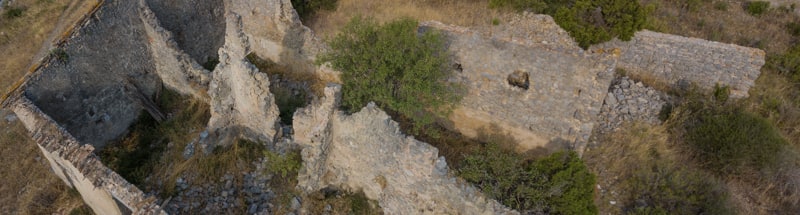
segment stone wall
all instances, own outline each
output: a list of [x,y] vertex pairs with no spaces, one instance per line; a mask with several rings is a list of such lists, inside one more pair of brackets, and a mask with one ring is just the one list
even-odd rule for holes
[[[489,129],[501,129],[493,132],[508,133],[519,142],[518,151],[528,151],[542,146],[550,149],[579,147],[588,140],[612,78],[616,59],[611,55],[600,55],[584,52],[572,42],[567,33],[559,29],[551,33],[541,32],[534,28],[544,22],[549,26],[557,26],[549,16],[527,14],[515,21],[515,25],[528,26],[519,28],[508,28],[488,33],[455,26],[450,26],[435,22],[422,23],[423,29],[427,28],[440,30],[446,35],[450,51],[454,54],[454,60],[458,64],[456,74],[458,81],[463,83],[468,90],[463,100],[450,117],[455,129],[468,136],[477,136],[479,132]],[[510,85],[508,78],[511,74],[517,72],[527,74],[529,83],[526,89]]]
[[440,157],[436,148],[426,143],[418,141],[401,133],[398,124],[390,119],[388,115],[371,103],[360,111],[351,115],[346,115],[336,109],[339,86],[330,86],[325,89],[325,97],[316,101],[309,107],[295,113],[296,142],[304,147],[302,154],[304,163],[299,179],[298,187],[308,192],[316,191],[331,186],[356,192],[363,191],[368,198],[377,200],[386,214],[518,214],[493,200],[487,198],[468,183],[450,175],[444,157]]
[[717,84],[731,86],[731,97],[738,98],[747,97],[749,88],[753,86],[760,73],[760,69],[765,63],[765,52],[757,49],[699,39],[659,33],[648,31],[641,31],[636,33],[632,40],[627,42],[616,40],[591,47],[596,52],[617,50],[621,53],[619,61],[617,66],[625,70],[633,75],[649,77],[664,84],[673,85],[682,81],[692,82],[704,89],[712,89]]
[[196,60],[182,50],[174,39],[171,32],[161,27],[160,23],[155,14],[150,8],[144,0],[138,0],[139,8],[139,16],[144,24],[144,29],[148,39],[149,48],[153,59],[158,59],[154,62],[156,71],[161,80],[164,85],[180,93],[190,95],[199,100],[210,102],[207,92],[208,85],[210,81],[211,73],[203,68]]
[[165,214],[159,206],[155,204],[156,199],[152,197],[146,197],[142,191],[122,178],[121,176],[102,164],[98,157],[93,152],[95,148],[90,145],[82,144],[37,107],[31,101],[24,97],[15,97],[8,107],[14,111],[19,119],[30,132],[32,137],[42,151],[44,156],[49,162],[54,173],[71,187],[77,189],[86,203],[98,214]]

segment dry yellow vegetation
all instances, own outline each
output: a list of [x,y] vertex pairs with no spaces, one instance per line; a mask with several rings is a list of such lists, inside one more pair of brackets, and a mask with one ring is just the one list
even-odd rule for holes
[[[4,164],[0,171],[0,193],[9,194],[0,196],[0,213],[7,214],[37,214],[68,213],[76,209],[83,212],[87,211],[82,200],[76,191],[72,191],[67,185],[50,172],[49,164],[41,155],[39,148],[31,141],[25,128],[17,121],[9,123],[2,119],[0,123],[0,161]],[[0,78],[0,94],[5,94],[8,87],[22,77],[33,63],[48,53],[53,39],[59,37],[63,31],[68,29],[95,4],[98,0],[16,0],[8,7],[22,10],[21,15],[13,18],[5,15],[6,9],[0,9]]]

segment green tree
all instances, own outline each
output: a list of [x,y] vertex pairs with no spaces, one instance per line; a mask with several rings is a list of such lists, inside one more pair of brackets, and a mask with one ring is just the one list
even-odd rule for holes
[[425,126],[432,124],[437,116],[444,116],[452,109],[452,105],[461,98],[458,85],[446,80],[450,77],[449,54],[445,49],[443,37],[438,31],[417,32],[417,21],[406,18],[380,25],[374,20],[355,17],[329,43],[331,50],[321,56],[320,62],[329,62],[333,68],[342,72],[341,77],[343,83],[342,96],[342,105],[345,110],[355,112],[371,101],[383,108],[410,118],[415,124],[415,133]]

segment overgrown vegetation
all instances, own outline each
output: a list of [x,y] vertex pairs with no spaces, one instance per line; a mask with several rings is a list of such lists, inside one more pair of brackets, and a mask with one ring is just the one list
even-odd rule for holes
[[[348,192],[344,192],[331,188],[326,188],[309,195],[312,200],[307,203],[304,207],[308,210],[310,214],[347,214],[370,215],[378,215],[383,214],[382,210],[378,204],[377,201],[368,199],[363,192],[358,192],[354,193]],[[330,205],[329,211],[325,208]]]
[[295,9],[303,22],[306,22],[311,17],[321,10],[335,10],[336,6],[337,0],[291,0],[292,5]]
[[[735,174],[744,171],[768,171],[777,169],[781,161],[780,152],[788,149],[788,143],[781,135],[778,129],[766,119],[743,109],[732,104],[728,105],[721,103],[722,91],[717,88],[710,100],[698,95],[689,95],[686,103],[681,111],[687,115],[683,124],[678,125],[686,130],[686,141],[696,154],[695,157],[700,165],[713,172],[720,174]],[[727,93],[723,97],[727,100]]]
[[[605,136],[599,137],[602,141],[601,145],[586,152],[584,157],[591,168],[602,179],[598,182],[600,191],[598,206],[606,213],[621,214],[733,214],[728,202],[728,194],[723,183],[711,175],[684,163],[674,148],[667,143],[669,135],[664,127],[659,125],[655,126],[636,124],[632,124]],[[613,200],[617,205],[608,203]]]
[[433,30],[417,34],[417,21],[406,18],[380,25],[372,19],[356,17],[334,38],[330,42],[331,51],[321,57],[319,62],[329,62],[333,68],[341,71],[342,89],[342,105],[345,111],[356,112],[370,102],[374,102],[382,108],[398,113],[411,119],[414,123],[413,133],[417,133],[425,127],[434,123],[436,118],[448,114],[452,107],[461,97],[457,85],[446,80],[450,76],[449,59],[441,34]]
[[562,151],[534,161],[526,160],[513,152],[504,151],[496,144],[491,143],[478,153],[467,156],[462,166],[458,171],[459,176],[479,187],[486,195],[497,200],[503,204],[525,213],[542,214],[598,214],[597,209],[593,202],[595,178],[588,170],[576,153],[572,151],[567,152]]
[[[114,143],[110,143],[98,153],[105,165],[114,170],[130,182],[137,185],[143,185],[145,178],[151,174],[158,165],[163,165],[162,156],[167,150],[170,142],[178,143],[185,145],[202,129],[210,116],[208,106],[198,101],[193,101],[189,97],[180,95],[176,92],[164,88],[156,102],[164,112],[174,113],[174,117],[159,123],[148,114],[143,111],[136,123],[131,126],[129,136]],[[182,148],[176,150],[182,152]]]
[[69,60],[69,56],[67,52],[64,49],[60,48],[56,48],[50,51],[51,58],[52,57],[62,63],[67,63]]
[[640,5],[638,1],[626,0],[601,0],[597,1],[589,0],[571,0],[567,1],[549,0],[489,0],[489,7],[506,7],[521,11],[529,11],[551,15],[559,26],[568,31],[580,46],[585,49],[591,45],[607,41],[615,37],[625,41],[630,40],[636,31],[641,30],[645,26],[647,15],[647,11]]
[[299,151],[293,151],[288,153],[284,155],[280,155],[276,153],[269,150],[264,150],[264,154],[267,159],[267,169],[272,173],[279,174],[283,177],[287,177],[292,175],[296,175],[298,170],[302,167],[302,161],[301,156]]
[[[13,19],[17,18],[22,17],[25,11],[25,9],[24,8],[14,7],[10,7],[6,9],[5,13],[5,17],[8,19]],[[0,6],[2,6],[1,4]]]
[[790,77],[793,82],[800,83],[800,43],[791,48],[786,52],[782,54],[772,55],[768,55],[767,66],[772,68],[789,77]]
[[752,1],[747,3],[747,12],[752,15],[757,16],[761,15],[765,13],[769,10],[770,4],[769,2],[765,1]]

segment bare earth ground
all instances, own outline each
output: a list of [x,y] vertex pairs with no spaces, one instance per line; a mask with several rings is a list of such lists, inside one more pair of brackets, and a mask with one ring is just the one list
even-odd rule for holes
[[[0,214],[66,214],[77,208],[87,211],[79,195],[51,173],[47,160],[41,157],[41,152],[30,139],[26,130],[18,121],[8,122],[5,118],[10,112],[6,110],[0,110],[0,163],[4,164],[0,169],[0,193],[4,193],[0,198]],[[93,6],[98,0],[17,0],[9,7],[24,8],[23,16],[11,19],[7,18],[4,10],[0,10],[4,15],[0,17],[0,94],[5,94],[8,87],[21,78],[33,63],[50,52],[53,40],[58,37]]]

